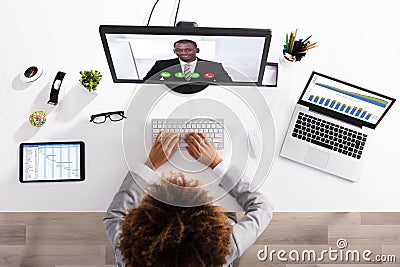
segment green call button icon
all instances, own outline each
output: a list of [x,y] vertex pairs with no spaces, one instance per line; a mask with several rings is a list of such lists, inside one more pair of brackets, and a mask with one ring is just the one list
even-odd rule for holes
[[200,74],[196,72],[194,72],[190,74],[191,79],[192,78],[196,78],[195,79],[200,77]]
[[176,78],[184,78],[185,76],[186,75],[182,72],[176,72],[175,75]]
[[172,75],[171,74],[170,72],[162,72],[161,71],[160,76],[164,78],[168,78]]

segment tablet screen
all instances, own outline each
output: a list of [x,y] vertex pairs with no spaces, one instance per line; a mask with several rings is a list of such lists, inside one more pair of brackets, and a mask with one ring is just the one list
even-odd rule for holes
[[20,182],[42,182],[65,181],[84,181],[84,143],[80,141],[76,141],[74,142],[57,142],[35,143],[22,143],[20,146]]

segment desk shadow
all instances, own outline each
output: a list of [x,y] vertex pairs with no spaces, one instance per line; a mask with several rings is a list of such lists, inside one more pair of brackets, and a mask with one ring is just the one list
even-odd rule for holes
[[97,96],[96,92],[85,91],[80,84],[77,84],[62,98],[58,106],[57,115],[61,120],[68,121],[72,120],[75,116]]
[[29,87],[31,86],[32,82],[28,83],[23,82],[20,78],[20,74],[19,74],[12,80],[12,84],[11,85],[14,90],[24,90]]
[[50,83],[46,84],[38,95],[33,103],[32,108],[32,112],[36,110],[40,110],[45,112],[46,115],[49,115],[53,110],[55,106],[53,105],[48,104],[47,101],[49,100],[51,85],[53,83],[49,82]]
[[27,116],[27,121],[20,126],[14,135],[14,140],[18,143],[19,143],[30,140],[30,139],[36,135],[40,128],[33,126],[32,126],[28,120],[29,119]]

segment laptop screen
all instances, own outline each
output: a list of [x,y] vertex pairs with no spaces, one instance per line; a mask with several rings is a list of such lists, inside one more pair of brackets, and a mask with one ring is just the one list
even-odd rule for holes
[[336,79],[314,72],[313,73],[300,99],[305,102],[312,104],[324,109],[327,109],[341,115],[363,122],[362,125],[372,125],[376,126],[388,110],[395,100],[391,98],[382,95]]

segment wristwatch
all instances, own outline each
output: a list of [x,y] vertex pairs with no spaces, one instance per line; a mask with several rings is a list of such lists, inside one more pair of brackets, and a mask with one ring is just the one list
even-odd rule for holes
[[53,105],[57,105],[58,103],[58,97],[61,84],[66,73],[59,71],[56,76],[53,82],[50,93],[50,98],[48,102],[46,103]]

